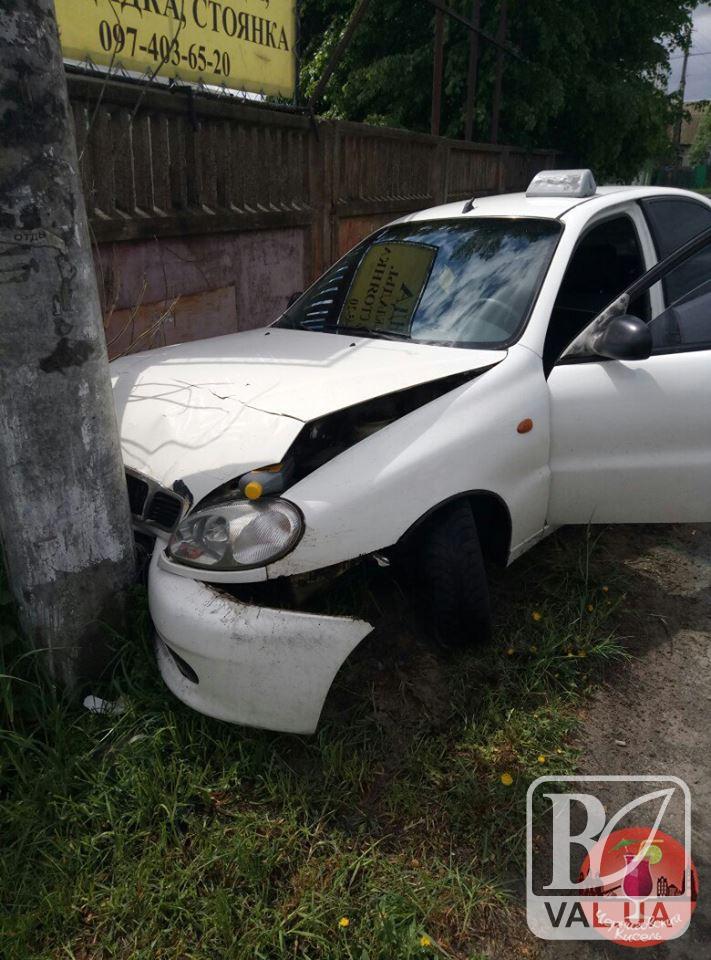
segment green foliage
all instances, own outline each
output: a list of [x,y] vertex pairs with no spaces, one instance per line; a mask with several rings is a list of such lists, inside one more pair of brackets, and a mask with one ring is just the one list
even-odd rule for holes
[[[599,178],[627,178],[635,174],[644,161],[666,151],[675,98],[662,92],[669,69],[669,46],[680,42],[697,0],[600,0],[594,4],[586,0],[509,0],[509,38],[526,60],[506,59],[499,141],[529,147],[555,147],[576,163],[591,166]],[[328,86],[321,106],[329,116],[428,131],[431,106],[433,8],[424,0],[385,0],[370,7]],[[354,6],[353,0],[302,0],[302,84],[307,95],[312,89]],[[446,38],[442,133],[452,137],[462,137],[468,54],[468,30],[449,19]],[[475,139],[488,141],[495,65],[495,49],[482,40],[477,97]],[[482,0],[482,25],[491,35],[496,33],[501,0]],[[470,17],[471,0],[453,0],[452,7]]]
[[711,107],[707,106],[698,126],[696,134],[688,156],[689,164],[694,165],[707,162],[711,153]]
[[564,531],[517,565],[506,578],[495,645],[448,655],[398,630],[380,632],[341,673],[317,735],[307,738],[240,729],[196,714],[170,697],[157,674],[146,627],[144,598],[136,597],[137,634],[125,645],[115,680],[99,693],[126,705],[121,715],[94,715],[59,699],[18,646],[11,604],[0,602],[0,837],[0,955],[7,960],[119,960],[307,959],[317,960],[420,960],[519,956],[532,949],[521,910],[509,891],[523,871],[526,786],[542,772],[571,773],[577,754],[568,744],[578,722],[581,697],[605,663],[622,655],[610,624],[621,597],[607,561],[591,576],[585,532]]

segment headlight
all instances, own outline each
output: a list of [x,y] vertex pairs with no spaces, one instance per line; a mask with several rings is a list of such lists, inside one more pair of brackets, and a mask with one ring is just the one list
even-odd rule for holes
[[258,501],[234,501],[203,508],[185,518],[172,536],[168,550],[171,557],[177,561],[198,567],[225,570],[241,569],[260,566],[280,558],[294,548],[303,531],[303,521],[299,510],[289,502],[277,498]]

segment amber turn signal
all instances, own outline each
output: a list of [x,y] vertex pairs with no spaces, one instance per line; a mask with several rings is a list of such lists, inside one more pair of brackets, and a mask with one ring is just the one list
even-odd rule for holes
[[247,498],[251,500],[256,500],[260,498],[263,492],[262,484],[256,481],[249,481],[244,488],[244,493]]

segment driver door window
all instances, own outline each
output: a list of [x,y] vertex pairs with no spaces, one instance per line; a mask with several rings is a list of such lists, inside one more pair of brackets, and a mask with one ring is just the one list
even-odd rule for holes
[[[598,313],[645,271],[645,264],[636,229],[630,217],[623,215],[611,218],[591,228],[580,241],[572,256],[565,274],[552,312],[545,343],[543,357],[546,376],[564,350]],[[649,321],[649,296],[647,292],[629,311]]]

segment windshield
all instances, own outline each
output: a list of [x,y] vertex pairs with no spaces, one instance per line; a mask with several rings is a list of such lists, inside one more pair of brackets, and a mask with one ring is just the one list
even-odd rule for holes
[[275,326],[322,332],[343,333],[465,347],[496,347],[513,339],[524,325],[552,255],[562,227],[554,220],[505,218],[470,218],[466,220],[408,223],[387,227],[354,248],[289,308]]

